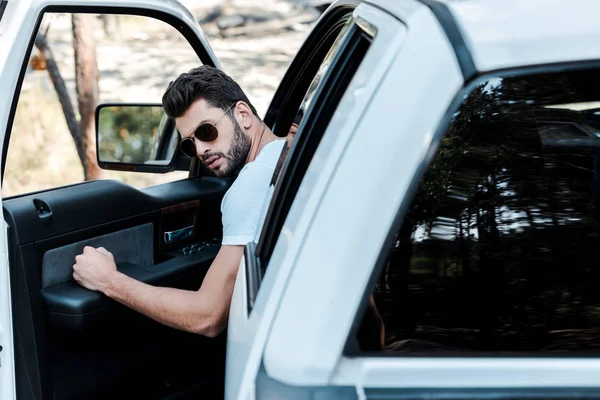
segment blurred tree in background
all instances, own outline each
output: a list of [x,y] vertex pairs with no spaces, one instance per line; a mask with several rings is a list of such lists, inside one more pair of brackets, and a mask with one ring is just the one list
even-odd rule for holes
[[96,19],[92,14],[72,14],[72,28],[77,99],[79,119],[76,114],[63,79],[46,38],[48,30],[44,32],[40,31],[36,37],[35,44],[39,52],[39,57],[34,58],[34,68],[43,68],[47,70],[60,102],[64,116],[72,138],[73,138],[84,173],[84,180],[98,179],[102,177],[102,171],[98,165],[96,157],[95,130],[95,109],[98,104],[98,69],[96,57],[96,45],[93,32]]

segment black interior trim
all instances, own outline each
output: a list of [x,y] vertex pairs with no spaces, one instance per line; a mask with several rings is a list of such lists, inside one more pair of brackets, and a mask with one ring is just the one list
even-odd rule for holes
[[[164,207],[179,204],[193,197],[217,201],[228,187],[228,182],[217,178],[204,177],[200,179],[188,179],[139,190],[119,181],[111,180],[88,181],[80,184],[3,200],[4,216],[9,226],[13,229],[18,245],[20,245],[90,228],[111,222],[154,211]],[[40,219],[34,204],[33,199],[42,200],[52,208],[52,217],[48,219]],[[104,195],[105,201],[101,203],[92,200],[100,197]],[[72,215],[87,215],[85,219],[72,218]]]
[[332,5],[322,16],[300,48],[286,72],[272,100],[264,119],[265,123],[279,136],[286,136],[297,111],[320,65],[330,48],[335,38],[330,38],[332,31],[339,30],[348,19],[355,8],[360,2],[359,0],[341,0]]
[[47,332],[44,322],[44,313],[41,298],[41,282],[40,275],[35,268],[26,268],[35,262],[35,249],[33,244],[26,245],[21,251],[15,246],[11,229],[8,228],[10,269],[13,325],[16,393],[18,398],[52,399],[52,386],[48,377],[50,373],[47,357],[46,336]]
[[[161,219],[161,210],[182,203],[191,198],[201,199],[203,212],[211,212],[212,216],[200,215],[205,225],[202,240],[220,234],[210,226],[220,227],[219,203],[222,196],[228,188],[227,182],[214,178],[203,178],[178,181],[142,190],[138,190],[118,181],[104,180],[87,182],[85,190],[78,185],[11,199],[4,201],[4,213],[11,233],[11,247],[23,251],[26,246],[33,244],[33,258],[26,265],[27,271],[36,273],[28,282],[38,282],[42,274],[41,270],[43,255],[48,250],[150,222],[155,225],[154,249],[158,248],[159,223]],[[110,300],[100,294],[84,289],[72,281],[51,286],[42,290],[47,314],[61,314],[71,316],[68,320],[62,319],[62,326],[74,330],[80,329],[87,320],[84,316],[107,306]],[[168,257],[163,254],[154,253],[155,265],[148,267],[123,266],[124,273],[147,283],[166,285],[179,279],[183,275],[204,269],[205,274],[219,247],[216,243],[203,251],[184,257],[174,254]],[[53,208],[52,218],[40,219],[32,199],[41,199]],[[85,218],[73,218],[72,215],[85,215]],[[108,200],[99,204],[98,199],[103,197]],[[41,288],[34,289],[35,294],[40,292]]]
[[[276,125],[289,128],[319,68],[337,37],[351,16],[354,6],[344,5],[332,10],[326,17],[334,19],[335,24],[322,23],[315,28],[320,28],[317,32],[315,29],[299,53],[302,57],[298,56],[283,79],[291,79],[287,76],[292,73],[296,80],[303,79],[301,86],[290,90],[286,85],[284,93],[276,93],[275,99],[279,96],[288,96],[292,93],[299,97],[292,102],[285,104],[286,112],[279,113],[279,109],[271,111],[278,113],[272,117],[277,117]],[[291,177],[286,174],[287,165],[293,157],[294,149],[299,141],[300,133],[292,145],[280,174],[274,190],[273,199],[270,203],[259,239],[256,252],[260,259],[263,267],[267,266],[270,255],[279,235],[280,230],[287,213],[280,215],[284,207],[282,200],[287,192]],[[296,62],[301,64],[294,69]],[[302,129],[308,132],[308,127]],[[317,42],[315,45],[311,39]],[[306,109],[305,114],[310,113]],[[300,85],[299,81],[294,84]]]
[[[174,132],[170,135],[163,135],[159,144],[157,154],[163,159],[167,157],[168,146],[173,134],[177,135],[178,141],[182,140],[178,130],[177,131],[175,120],[170,116],[165,123],[164,130]],[[190,163],[191,159],[182,154],[178,145],[173,156],[173,161],[175,164],[175,170],[182,170],[189,171]],[[180,168],[182,164],[181,159],[188,161],[183,165],[186,165],[185,169]]]
[[[87,381],[82,381],[80,385],[69,385],[70,364],[54,364],[62,357],[67,357],[67,363],[75,362],[68,351],[64,353],[55,348],[57,332],[60,341],[67,343],[64,334],[70,334],[74,339],[82,340],[112,326],[119,327],[126,323],[132,326],[132,320],[145,324],[150,323],[132,311],[106,298],[95,299],[94,293],[79,287],[72,281],[64,284],[63,291],[52,285],[42,291],[41,283],[43,255],[46,251],[141,224],[154,223],[154,247],[157,252],[162,223],[178,216],[177,208],[192,201],[198,201],[197,221],[202,221],[200,239],[220,235],[220,200],[231,182],[216,178],[203,178],[178,181],[139,190],[117,181],[106,180],[92,181],[15,197],[3,200],[3,212],[8,225],[9,253],[13,310],[13,328],[15,340],[15,362],[18,398],[63,398],[56,393],[76,389],[86,390]],[[154,253],[155,265],[147,268],[145,279],[149,282],[196,291],[216,252],[212,249],[182,257],[175,249]],[[127,373],[132,366],[125,353],[114,352],[125,360],[110,362],[110,356],[104,360],[85,359],[98,356],[89,347],[82,346],[90,354],[82,357],[81,362],[110,364],[111,368],[107,380]],[[40,199],[50,206],[53,212],[51,218],[39,219],[32,199]],[[147,335],[156,335],[156,325],[150,325],[152,332],[148,331]],[[76,334],[87,327],[96,327],[83,334]],[[89,378],[90,371],[81,370],[81,376]],[[118,322],[114,324],[105,324],[107,317]],[[155,346],[162,349],[169,343],[160,343]],[[81,313],[82,309],[93,311],[88,315]]]
[[443,388],[439,389],[423,388],[398,389],[366,388],[364,390],[367,399],[372,400],[396,400],[431,399],[458,400],[474,399],[487,400],[491,399],[498,400],[531,400],[554,399],[596,399],[600,398],[600,389],[596,388],[585,388],[578,387],[574,388],[524,388],[520,389],[512,388],[489,388],[467,389]]
[[1,21],[4,14],[6,8],[8,4],[8,2],[7,0],[3,0],[1,1],[0,2],[0,21]]
[[[119,14],[143,16],[153,18],[164,22],[170,25],[181,33],[192,47],[198,56],[203,65],[215,66],[214,60],[212,59],[207,50],[197,36],[187,25],[181,24],[181,20],[177,17],[161,11],[133,7],[81,6],[63,6],[49,6],[44,8],[37,17],[37,21],[34,28],[34,34],[30,40],[17,82],[12,102],[10,108],[2,152],[2,162],[0,174],[0,183],[3,182],[6,162],[12,129],[25,74],[36,36],[45,13],[82,13],[105,14]],[[195,166],[193,162],[190,170],[190,176],[194,176]],[[6,0],[2,1],[6,4]]]
[[462,73],[465,80],[469,80],[477,74],[477,70],[473,59],[455,19],[446,5],[436,0],[419,0],[428,7],[429,7],[439,22],[454,50]]
[[[363,295],[344,347],[344,354],[351,356],[372,357],[398,357],[398,355],[390,354],[383,354],[379,352],[360,352],[356,343],[357,334],[362,318],[366,311],[369,296],[384,266],[392,252],[397,232],[401,225],[405,215],[417,191],[420,181],[429,167],[429,163],[433,158],[450,122],[466,96],[482,81],[493,78],[501,78],[509,76],[530,75],[540,73],[560,72],[567,70],[574,71],[600,67],[600,60],[593,60],[589,61],[573,62],[537,65],[517,68],[510,68],[495,70],[472,76],[458,92],[446,111],[432,139],[430,147],[417,169],[403,199],[382,245],[382,250],[377,259],[371,277]],[[443,357],[443,354],[433,355],[422,354],[418,358],[435,357]],[[479,353],[477,357],[488,357],[494,355]],[[511,356],[524,357],[523,352]],[[532,356],[540,357],[544,354],[532,354]],[[456,354],[452,354],[448,357],[456,357]],[[471,353],[470,357],[475,357]]]
[[[73,281],[64,282],[41,290],[45,306],[47,323],[52,326],[73,332],[82,332],[92,328],[99,323],[109,323],[110,316],[115,307],[123,307],[101,293],[88,290]],[[176,257],[154,265],[146,267],[129,263],[122,263],[117,266],[119,271],[139,281],[152,285],[169,286],[174,283],[192,273],[206,273],[218,251],[220,245],[216,245],[204,251],[192,255]]]
[[248,315],[251,311],[255,301],[262,278],[260,260],[256,255],[255,244],[254,242],[249,242],[244,249],[244,255],[246,275],[247,299],[247,305]]
[[323,80],[328,83],[317,91],[307,113],[309,117],[292,145],[287,159],[283,166],[280,178],[275,186],[274,200],[270,204],[259,244],[258,252],[263,266],[263,273],[269,261],[282,228],[301,183],[316,150],[343,95],[368,50],[372,38],[354,24],[345,39],[344,43],[340,45],[341,49],[331,62],[332,67],[327,71]]

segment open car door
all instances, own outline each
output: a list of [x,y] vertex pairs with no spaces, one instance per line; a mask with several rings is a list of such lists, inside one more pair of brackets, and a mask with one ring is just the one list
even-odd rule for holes
[[[152,42],[132,31],[132,47],[127,49],[98,47],[98,63],[111,71],[103,75],[112,78],[116,69],[144,65],[143,73],[128,69],[126,84],[101,81],[101,100],[148,99],[157,104],[168,83],[190,67],[205,64],[219,66],[197,22],[188,10],[178,3],[158,0],[97,0],[93,1],[61,0],[1,0],[0,28],[0,136],[3,140],[2,163],[2,204],[4,215],[0,232],[0,316],[1,398],[36,399],[153,398],[220,398],[223,392],[226,333],[212,339],[165,327],[97,293],[83,288],[72,279],[73,258],[87,245],[105,247],[114,254],[119,270],[137,279],[155,285],[197,290],[219,248],[221,231],[220,201],[231,183],[226,180],[202,175],[200,166],[193,161],[183,166],[172,162],[170,170],[185,170],[167,182],[139,190],[119,180],[96,180],[6,196],[8,171],[14,170],[11,150],[19,135],[28,135],[27,130],[17,132],[15,118],[22,118],[27,108],[24,82],[36,75],[31,72],[30,59],[36,53],[35,40],[39,32],[47,32],[49,18],[52,31],[76,14],[93,14],[97,17],[118,15],[137,20],[134,30],[160,23],[171,30],[158,41]],[[165,56],[167,50],[179,47],[189,49],[193,57],[184,59]],[[103,95],[102,90],[114,87],[113,95]],[[47,152],[60,151],[56,143]],[[52,170],[48,168],[46,178],[50,182]],[[37,123],[34,117],[31,122],[33,132]]]
[[[289,209],[289,204],[282,200],[296,189],[302,177],[292,172],[306,167],[323,135],[314,126],[326,127],[338,101],[345,89],[338,82],[349,82],[355,74],[354,66],[360,63],[368,47],[353,15],[359,4],[359,0],[336,1],[320,18],[291,63],[271,102],[265,121],[277,136],[287,136],[288,142],[282,153],[271,184],[272,197],[264,210],[264,224],[255,241],[247,244],[237,277],[230,311],[226,383],[226,399],[245,399],[261,393],[255,380],[261,370],[264,347],[273,317],[277,309],[279,296],[285,291],[286,276],[280,260],[270,262],[270,256]],[[293,141],[290,127],[294,124],[298,125],[297,137]],[[293,154],[305,154],[299,167]],[[269,394],[265,397],[273,396],[284,399],[287,394]],[[347,60],[351,56],[355,58],[352,63]],[[266,272],[269,263],[274,266]],[[338,69],[330,67],[338,64]]]

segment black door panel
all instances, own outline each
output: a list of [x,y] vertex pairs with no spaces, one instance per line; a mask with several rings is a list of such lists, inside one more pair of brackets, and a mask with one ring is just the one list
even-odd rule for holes
[[128,262],[143,266],[150,266],[154,264],[154,231],[152,222],[135,226],[89,239],[44,251],[42,262],[42,289],[72,280],[72,266],[76,255],[80,254],[85,246],[97,247],[102,246],[110,250],[114,257],[116,263]]
[[220,203],[229,185],[228,181],[208,177],[175,182],[140,190],[117,181],[104,180],[85,183],[3,200],[4,215],[8,225],[16,352],[18,398],[88,399],[97,396],[104,398],[160,398],[181,392],[193,397],[222,391],[225,354],[225,335],[212,339],[171,329],[139,314],[97,292],[86,290],[71,279],[74,257],[87,245],[106,248],[114,253],[118,268],[124,273],[149,284],[193,290],[198,289],[218,250],[222,231]]
[[[11,198],[3,199],[5,219],[14,232],[18,245],[94,227],[103,224],[153,211],[158,211],[163,208],[183,203],[193,199],[199,199],[210,202],[219,202],[228,187],[227,181],[206,177],[201,179],[192,179],[174,182],[141,190],[136,189],[119,181],[107,180],[94,181]],[[34,200],[41,200],[50,207],[52,214],[49,218],[40,218],[34,204]]]
[[[42,295],[45,305],[45,311],[47,322],[50,326],[73,331],[83,331],[94,327],[97,323],[111,322],[111,315],[115,308],[121,306],[100,293],[87,290],[72,280],[42,289]],[[202,252],[186,256],[182,256],[149,266],[129,263],[121,263],[116,266],[122,273],[145,283],[161,286],[184,288],[187,282],[200,282],[218,251],[219,246],[214,244]],[[191,287],[185,289],[196,290],[200,287]]]

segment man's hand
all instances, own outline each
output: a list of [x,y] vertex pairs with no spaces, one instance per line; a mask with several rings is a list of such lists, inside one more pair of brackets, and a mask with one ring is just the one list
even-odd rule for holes
[[75,256],[75,263],[73,266],[73,278],[82,286],[90,290],[99,291],[104,293],[110,284],[112,277],[117,270],[112,253],[102,247],[96,248],[85,246],[82,254]]
[[102,248],[86,247],[81,255],[77,255],[73,276],[77,282],[88,289],[100,291],[109,297],[161,323],[174,328],[211,337],[217,336],[226,326],[236,277],[239,265],[243,256],[244,246],[227,246],[222,246],[206,275],[199,290],[194,291],[152,286],[137,280],[117,271],[112,254]]

